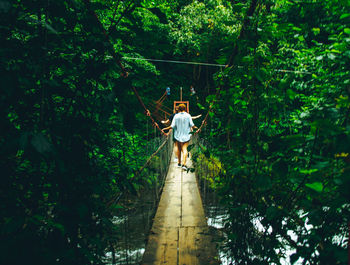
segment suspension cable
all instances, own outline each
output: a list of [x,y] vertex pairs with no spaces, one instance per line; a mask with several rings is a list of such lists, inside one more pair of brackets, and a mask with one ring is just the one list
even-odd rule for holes
[[194,134],[195,135],[201,132],[203,127],[206,125],[207,121],[208,117],[209,119],[210,114],[212,111],[215,100],[219,95],[219,94],[221,90],[221,86],[219,86],[219,88],[216,93],[215,96],[210,104],[206,115],[202,122],[200,127],[198,129]]
[[158,148],[154,153],[150,156],[149,157],[145,163],[135,174],[135,176],[140,174],[143,170],[150,162],[155,155],[159,153],[159,152],[165,145],[168,141],[169,137],[169,135],[168,135],[161,145]]
[[161,62],[174,63],[183,64],[200,65],[210,66],[221,67],[226,67],[227,65],[218,64],[208,63],[199,62],[183,61],[172,60],[154,59],[145,58],[129,57],[122,57],[122,59],[137,60],[143,60],[148,61]]
[[126,78],[128,75],[128,73],[120,61],[118,57],[117,59],[117,54],[114,47],[111,42],[109,36],[94,10],[91,9],[91,4],[90,0],[84,0],[85,3],[88,8],[88,9],[95,19],[101,30],[106,40],[109,45],[108,45],[111,54],[116,61],[118,65],[122,70],[123,74],[122,75]]
[[[128,73],[123,65],[117,56],[115,49],[110,40],[109,36],[94,10],[91,9],[91,4],[90,0],[83,0],[88,8],[88,9],[95,19],[101,30],[108,44],[109,49],[111,54],[122,71],[122,75],[124,78],[128,78]],[[169,60],[151,59],[140,58],[130,57],[122,57],[122,59],[139,60],[145,60],[159,62],[164,62],[184,64],[201,65],[221,67],[228,67],[228,65],[196,62],[182,61]],[[149,111],[146,107],[134,86],[131,86],[138,100],[143,107],[145,111],[147,116],[149,116],[154,126],[164,135],[166,134],[161,130],[159,126],[154,120]],[[284,72],[290,72],[306,74],[313,74],[310,72],[298,71],[278,69],[274,69],[275,71]],[[206,121],[207,120],[213,104],[211,104],[205,118],[202,123],[198,131],[200,132],[201,128],[205,125]],[[217,96],[220,89],[216,93]]]
[[[170,60],[152,59],[146,58],[126,57],[125,56],[121,59],[137,60],[153,61],[157,62],[176,63],[182,64],[201,65],[210,66],[223,67],[227,68],[228,66],[229,65],[218,64],[206,63],[200,62],[180,61]],[[300,74],[312,74],[312,72],[306,71],[295,70],[281,69],[271,69],[272,71],[281,72],[293,73]],[[243,66],[239,65],[238,64],[237,68],[244,68]]]
[[[95,19],[101,30],[108,44],[109,49],[112,56],[121,69],[122,71],[122,75],[125,79],[126,78],[128,77],[128,73],[117,56],[117,53],[115,49],[110,40],[109,36],[94,10],[91,9],[91,4],[90,0],[84,0],[85,3],[88,8],[88,9]],[[161,130],[159,126],[154,120],[149,111],[146,107],[134,86],[131,86],[140,103],[143,107],[145,111],[147,116],[151,119],[154,126],[164,135],[166,134]]]
[[133,85],[132,88],[140,104],[142,105],[146,112],[146,115],[151,119],[153,126],[154,126],[164,135],[166,134],[160,129],[159,125],[155,121],[151,115],[149,111],[146,107],[138,93],[135,87]]

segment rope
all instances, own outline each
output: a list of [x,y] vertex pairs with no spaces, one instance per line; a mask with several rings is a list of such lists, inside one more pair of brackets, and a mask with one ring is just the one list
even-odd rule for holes
[[212,112],[213,104],[214,106],[214,101],[217,97],[219,94],[221,90],[221,86],[219,86],[219,88],[216,93],[215,96],[212,101],[210,105],[209,106],[208,112],[207,113],[201,124],[201,125],[198,130],[193,134],[196,135],[201,132],[203,127],[207,124],[207,120],[209,117],[209,113]]
[[[153,106],[155,110],[153,111],[157,112],[160,111],[168,115],[172,115],[171,114],[170,112],[172,112],[170,109],[159,107],[159,105],[154,102],[149,103],[152,105],[150,106]],[[163,107],[165,107],[164,105]]]
[[152,59],[141,58],[129,57],[122,57],[122,59],[137,60],[142,60],[158,62],[163,62],[174,63],[183,64],[200,65],[210,66],[221,67],[226,67],[226,65],[218,64],[205,63],[199,62],[182,61],[170,60]]
[[[122,59],[139,60],[143,60],[161,62],[176,63],[185,64],[204,65],[211,66],[224,67],[228,67],[228,65],[216,64],[207,63],[197,62],[179,61],[170,60],[152,59],[144,58],[126,57],[122,57]],[[285,72],[301,74],[312,74],[312,72],[304,71],[293,70],[277,69],[271,69],[271,70],[279,72]],[[236,66],[239,68],[245,68],[242,66]]]
[[163,102],[167,97],[167,92],[166,90],[159,100],[155,101],[154,100],[154,105],[155,109],[153,115],[154,113],[156,117],[158,120],[162,120],[158,117],[158,115],[159,117],[158,112],[160,110],[168,115],[169,115],[171,114],[166,111],[164,111],[161,107]]
[[[114,47],[111,42],[109,36],[97,15],[91,8],[91,4],[90,0],[83,0],[88,8],[88,9],[95,19],[109,45],[108,45],[111,54],[123,72],[122,76],[127,79],[128,73],[120,61],[117,57],[117,54]],[[139,60],[145,60],[159,62],[177,63],[181,64],[204,65],[209,66],[224,67],[228,67],[228,65],[216,64],[196,62],[180,61],[170,60],[150,59],[130,57],[122,57],[122,59]],[[154,126],[164,135],[166,134],[161,130],[159,126],[154,120],[149,111],[144,104],[135,87],[133,85],[132,88],[140,103],[143,107],[147,115],[151,119]],[[286,72],[302,73],[307,74],[311,74],[310,72],[306,72],[289,70],[278,69],[274,69],[275,71]],[[208,112],[200,127],[199,132],[206,122],[207,119],[212,108],[212,103],[209,108]],[[217,92],[221,91],[219,89]]]
[[[291,73],[304,74],[313,74],[312,72],[304,71],[293,70],[277,69],[272,69],[274,68],[270,69],[270,70],[278,72],[287,72]],[[245,68],[242,66],[237,66],[237,68]]]
[[122,75],[126,78],[128,75],[128,73],[117,57],[117,54],[114,47],[111,42],[109,38],[109,36],[100,20],[99,19],[97,15],[91,8],[91,4],[90,0],[84,0],[85,3],[88,8],[88,9],[95,19],[101,30],[104,36],[107,41],[111,54],[116,61],[119,66],[122,70],[123,74]]
[[[112,56],[121,69],[123,73],[122,74],[123,77],[126,78],[128,77],[128,73],[125,68],[120,61],[117,56],[117,54],[114,47],[111,42],[109,36],[100,20],[99,19],[97,15],[91,8],[91,4],[90,0],[84,0],[85,3],[88,8],[88,9],[95,19],[101,30],[108,44],[109,49]],[[154,120],[149,111],[144,104],[137,91],[135,87],[131,86],[140,103],[143,107],[146,113],[150,118],[151,119],[153,124],[161,133],[165,135],[165,133],[161,131],[160,127],[158,125]]]
[[[220,86],[216,93],[214,98],[213,99],[210,105],[207,113],[203,121],[202,122],[201,126],[199,128],[194,134],[195,135],[201,132],[202,128],[206,125],[206,122],[209,117],[209,113],[212,112],[213,105],[215,100],[219,94],[221,90],[221,86]],[[311,72],[303,71],[286,70],[280,69],[273,69],[274,71],[279,72],[290,72],[295,73],[308,74],[312,74]],[[238,68],[243,68],[242,66],[238,66]]]
[[139,102],[143,107],[147,114],[151,120],[153,124],[153,126],[159,130],[164,136],[165,134],[161,129],[157,123],[155,121],[151,115],[149,111],[144,104],[135,87],[133,85],[132,88]]
[[167,95],[167,91],[166,90],[159,100],[155,101],[160,104],[165,100],[165,99]]
[[281,69],[271,69],[277,72],[287,72],[292,73],[307,74],[312,74],[311,72],[305,71],[288,70]]
[[119,193],[121,194],[116,194],[109,202],[108,201],[106,205],[108,208],[115,204],[120,200],[124,193],[124,192]]
[[168,141],[169,140],[169,136],[167,136],[163,143],[159,146],[157,150],[150,156],[146,162],[135,174],[135,176],[139,175],[143,170],[150,162],[155,155],[159,153],[159,152],[165,145]]
[[[165,110],[171,113],[173,112],[173,109],[165,105],[161,105],[163,106],[158,108],[161,110]],[[153,100],[154,101],[150,103],[153,104],[155,106],[157,106],[157,102]]]

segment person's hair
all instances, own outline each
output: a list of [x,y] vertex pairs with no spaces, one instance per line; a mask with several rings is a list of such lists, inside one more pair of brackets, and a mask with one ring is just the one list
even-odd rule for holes
[[186,110],[186,105],[184,104],[179,104],[178,107],[179,111],[183,111]]

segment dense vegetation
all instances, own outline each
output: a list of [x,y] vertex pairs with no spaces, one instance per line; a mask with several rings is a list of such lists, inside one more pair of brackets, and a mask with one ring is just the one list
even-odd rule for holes
[[[288,2],[277,4],[258,4],[243,37],[236,43],[237,47],[233,56],[233,67],[216,76],[222,86],[217,104],[213,134],[226,141],[226,145],[218,145],[218,154],[228,173],[221,179],[225,201],[229,206],[231,217],[227,224],[229,232],[228,249],[238,263],[270,264],[278,263],[287,245],[298,250],[291,257],[292,263],[300,258],[302,264],[347,264],[346,238],[348,234],[350,182],[349,152],[350,148],[349,99],[350,90],[349,67],[349,14],[344,13],[349,4],[341,1],[314,1]],[[254,224],[258,219],[263,229],[256,231]],[[301,72],[280,72],[279,69],[293,69]],[[294,238],[289,232],[294,231]]]
[[[191,1],[105,0],[17,1],[1,0],[0,5],[0,77],[2,81],[0,100],[1,156],[0,221],[1,227],[0,264],[84,264],[104,264],[104,255],[112,236],[117,233],[110,219],[119,206],[110,202],[121,192],[136,192],[148,180],[134,174],[145,160],[143,148],[149,138],[147,120],[130,87],[137,87],[147,107],[161,96],[167,86],[174,88],[184,87],[184,96],[191,99],[191,113],[205,112],[211,103],[209,140],[216,146],[211,151],[225,167],[215,184],[229,213],[225,229],[227,236],[224,251],[238,264],[279,264],[287,248],[297,249],[291,257],[292,262],[299,260],[303,264],[346,264],[349,216],[350,180],[350,74],[350,23],[349,3],[345,0],[272,1],[268,0],[234,1],[216,0]],[[223,69],[192,65],[156,63],[127,59],[122,56],[218,63],[229,65]],[[190,96],[189,85],[196,87],[196,95]],[[172,93],[166,105],[179,98]],[[119,61],[128,73],[126,78]],[[255,228],[258,221],[261,229]]]

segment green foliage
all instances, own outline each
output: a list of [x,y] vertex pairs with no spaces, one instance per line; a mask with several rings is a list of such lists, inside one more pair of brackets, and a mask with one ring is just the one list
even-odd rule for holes
[[[137,38],[136,32],[147,33],[161,27],[156,16],[146,9],[141,8],[139,1],[94,1],[88,6],[85,1],[1,1],[0,6],[0,28],[1,54],[0,75],[2,81],[0,101],[1,159],[2,184],[0,190],[2,202],[0,209],[1,239],[0,264],[22,264],[28,262],[32,264],[102,264],[110,241],[117,240],[112,237],[114,229],[111,219],[118,210],[112,203],[115,197],[122,193],[135,192],[149,180],[134,176],[148,155],[145,151],[147,137],[145,117],[136,116],[134,112],[141,110],[136,99],[130,92],[131,81],[121,78],[121,72],[111,54],[108,43],[92,12],[99,17],[117,54],[138,54],[148,48],[141,43],[135,46],[128,43]],[[159,72],[149,63],[127,65],[129,71],[134,70],[131,76],[151,74],[139,87],[150,81]],[[154,34],[154,39],[161,38],[161,34]]]
[[214,190],[218,188],[217,185],[218,185],[222,182],[221,177],[225,172],[222,164],[217,158],[210,154],[208,150],[202,146],[200,150],[194,150],[194,152],[192,152],[192,158],[195,163],[195,170],[197,177],[205,179],[209,184],[210,188]]
[[192,57],[196,57],[201,60],[205,59],[210,60],[215,56],[217,56],[218,49],[223,47],[226,42],[226,38],[237,32],[237,21],[231,10],[225,5],[224,1],[216,0],[218,1],[193,1],[191,4],[184,7],[179,14],[174,14],[172,20],[175,21],[169,24],[172,26],[171,36],[176,42],[177,49],[174,51],[180,54],[188,54]]
[[[249,6],[256,1],[229,1],[219,0],[189,1],[139,0],[116,1],[108,0],[16,1],[2,0],[0,4],[0,77],[2,81],[0,101],[1,153],[0,167],[2,174],[0,218],[1,229],[0,264],[22,264],[29,261],[34,264],[104,264],[103,257],[110,241],[117,240],[118,231],[111,222],[112,215],[121,208],[112,201],[122,193],[136,193],[146,185],[158,185],[156,168],[164,166],[164,158],[156,155],[140,177],[134,174],[156,147],[153,134],[130,87],[135,86],[154,116],[163,117],[165,113],[157,113],[152,105],[164,92],[168,85],[173,91],[164,104],[172,109],[172,101],[178,99],[178,87],[184,86],[184,98],[191,98],[191,114],[206,110],[211,104],[209,140],[215,148],[202,151],[197,158],[197,173],[206,175],[204,169],[211,173],[209,180],[220,193],[229,213],[225,228],[227,239],[225,251],[237,264],[279,264],[287,248],[294,248],[297,252],[291,256],[292,263],[300,258],[311,264],[346,264],[346,238],[349,220],[350,80],[350,55],[349,2],[344,0],[304,1],[257,1],[252,11]],[[122,58],[133,57],[197,61],[225,64],[230,60],[233,64],[222,70],[202,66],[174,65]],[[128,78],[123,78],[112,49],[128,71]],[[192,84],[196,89],[196,95],[191,97],[188,88]],[[101,22],[103,28],[96,22],[95,13]],[[291,239],[290,230],[297,236]]]
[[[273,4],[263,2],[258,5],[243,38],[234,59],[236,65],[217,75],[216,80],[221,83],[220,97],[216,102],[211,135],[216,142],[216,152],[226,171],[226,176],[218,180],[230,214],[226,227],[229,239],[226,245],[227,254],[236,262],[242,264],[279,264],[287,248],[293,248],[297,251],[291,258],[292,263],[300,258],[309,264],[346,264],[346,240],[350,216],[349,191],[345,187],[349,182],[349,166],[348,151],[350,146],[349,115],[349,55],[349,41],[344,12],[350,5],[342,1],[319,1],[305,2],[280,1]],[[288,234],[292,231],[296,236],[292,239]]]

